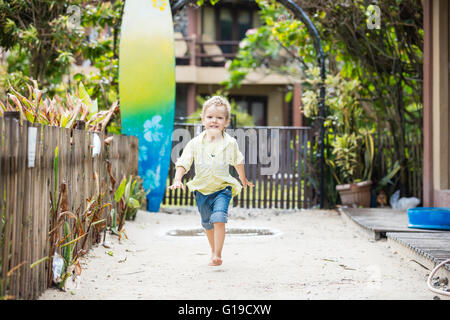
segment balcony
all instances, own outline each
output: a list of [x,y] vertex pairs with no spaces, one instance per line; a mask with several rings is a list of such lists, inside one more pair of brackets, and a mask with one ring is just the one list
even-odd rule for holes
[[207,35],[203,35],[200,40],[198,36],[183,37],[181,33],[175,33],[175,46],[176,66],[183,66],[214,67],[224,67],[228,59],[231,60],[236,56],[238,49],[239,41],[212,41]]
[[[176,75],[176,79],[177,83],[213,84],[219,84],[229,78],[228,71],[226,67],[226,63],[236,57],[239,45],[239,41],[213,41],[205,34],[200,40],[198,36],[183,37],[181,33],[175,33],[174,41],[175,39]],[[284,85],[293,83],[290,77],[261,70],[253,70],[247,76],[242,84],[265,85]]]

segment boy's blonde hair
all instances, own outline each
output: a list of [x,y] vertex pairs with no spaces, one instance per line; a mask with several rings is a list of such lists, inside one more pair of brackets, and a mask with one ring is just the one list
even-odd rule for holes
[[202,110],[202,117],[203,117],[207,109],[212,106],[224,106],[227,114],[226,117],[227,120],[230,119],[231,113],[231,107],[228,101],[224,97],[220,96],[213,96],[204,102]]

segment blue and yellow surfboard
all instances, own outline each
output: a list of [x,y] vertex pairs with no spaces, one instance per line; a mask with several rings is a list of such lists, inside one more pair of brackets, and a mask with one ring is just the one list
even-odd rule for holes
[[119,75],[119,86],[122,132],[124,134],[137,136],[139,140],[139,174],[144,180],[143,187],[149,189],[147,210],[151,212],[158,212],[165,190],[170,160],[175,106],[175,65],[173,23],[170,5],[168,0],[126,0],[122,20],[120,44]]

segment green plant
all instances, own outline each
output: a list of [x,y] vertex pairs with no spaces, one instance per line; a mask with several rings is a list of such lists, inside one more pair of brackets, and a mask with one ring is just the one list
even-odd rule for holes
[[[103,204],[102,200],[104,193],[100,193],[98,174],[95,173],[96,192],[88,201],[86,209],[81,216],[77,213],[76,215],[68,210],[68,193],[66,183],[61,183],[58,196],[58,209],[56,210],[52,207],[52,211],[56,214],[52,216],[51,230],[49,233],[51,241],[51,248],[50,255],[52,260],[58,251],[64,262],[58,286],[61,290],[65,288],[65,284],[70,275],[74,272],[78,275],[82,271],[78,261],[79,254],[85,252],[85,248],[87,241],[87,236],[91,234],[91,228],[95,227],[97,234],[97,243],[101,231],[105,226],[106,219],[101,218],[102,211],[111,204]],[[40,263],[47,260],[47,256],[34,263],[30,268]],[[79,251],[76,251],[78,242],[83,239],[83,242]],[[85,226],[87,221],[87,229]]]
[[8,74],[14,72],[16,79],[29,76],[34,78],[47,87],[55,86],[60,83],[63,75],[67,74],[71,64],[75,61],[75,55],[80,50],[80,46],[85,37],[84,29],[80,23],[70,23],[76,15],[71,15],[69,8],[72,5],[82,8],[82,1],[78,0],[58,1],[42,1],[34,2],[17,0],[0,1],[0,45],[10,51],[12,55],[8,60]]
[[331,143],[333,158],[326,159],[326,162],[332,167],[332,173],[338,184],[355,183],[368,180],[371,180],[373,167],[374,151],[374,147],[372,135],[368,132],[363,131],[359,134],[353,133],[350,134],[346,133],[336,137]]
[[62,271],[61,281],[58,286],[60,288],[64,288],[66,281],[71,274],[68,269],[74,263],[73,259],[74,251],[76,244],[71,238],[72,232],[69,223],[65,220],[63,228],[64,235],[63,242],[60,246],[61,251],[64,262],[64,267]]
[[377,192],[381,189],[388,185],[388,184],[392,184],[392,183],[391,179],[400,171],[401,167],[398,161],[396,161],[392,168],[387,175],[383,177],[380,181],[378,181],[374,189],[375,192]]
[[[97,234],[97,242],[102,229],[106,228],[105,224],[106,220],[101,218],[103,210],[112,204],[109,203],[103,204],[103,197],[105,192],[101,193],[98,173],[94,172],[95,194],[88,201],[86,208],[80,216],[79,212],[79,208],[76,215],[69,210],[69,205],[67,185],[65,182],[59,183],[58,179],[59,163],[59,152],[57,146],[54,152],[53,168],[54,180],[54,188],[50,193],[50,229],[49,233],[50,245],[49,256],[41,258],[30,265],[30,269],[45,261],[50,260],[50,266],[53,266],[53,259],[59,254],[63,260],[63,266],[58,284],[59,289],[64,289],[66,281],[73,272],[77,274],[81,273],[81,268],[78,262],[79,253],[84,253],[87,241],[87,237],[90,233],[91,228],[95,227]],[[79,251],[76,251],[78,242],[83,239],[84,240]],[[87,229],[85,227],[87,221]]]
[[[52,94],[64,92],[70,89],[74,89],[72,79],[76,82],[83,81],[89,89],[89,94],[99,101],[99,108],[103,110],[117,100],[118,90],[118,58],[120,29],[124,0],[100,1],[68,0],[64,1],[37,1],[9,0],[0,2],[0,46],[9,52],[4,68],[6,72],[0,72],[0,88],[7,87],[8,80],[16,87],[21,87],[26,91],[25,82],[32,78],[37,80],[45,88],[46,92]],[[79,66],[84,62],[90,62],[93,72],[88,73]]]
[[[355,183],[367,180],[371,180],[374,163],[374,144],[373,137],[374,129],[369,129],[371,126],[363,110],[359,93],[361,89],[358,81],[345,79],[339,74],[335,75],[328,75],[325,82],[327,90],[325,105],[328,107],[328,114],[324,124],[329,131],[329,142],[331,151],[325,160],[338,184],[347,184]],[[320,83],[318,76],[319,72],[318,68],[313,68],[305,73],[309,76],[305,81],[310,89],[305,91],[303,102],[305,115],[313,119],[318,118],[318,110],[319,98],[316,93],[317,87]]]
[[138,209],[141,207],[147,195],[150,191],[151,190],[146,191],[143,187],[143,181],[141,177],[137,176],[135,180],[133,182],[131,186],[130,194],[130,198],[134,199],[139,203],[139,207],[134,207],[133,205],[129,211],[128,211],[126,216],[126,220],[135,220]]
[[[95,231],[94,236],[96,236],[96,243],[100,242],[101,231],[104,230],[106,231],[106,219],[102,218],[103,210],[107,208],[112,206],[111,203],[103,203],[103,198],[106,192],[106,191],[102,192],[100,189],[100,185],[98,173],[96,171],[94,174],[94,180],[96,188],[94,195],[87,199],[88,203],[84,213],[83,214],[83,221],[88,220],[88,225],[86,233],[90,232],[92,227],[95,227]],[[86,243],[87,238],[85,238],[82,247],[83,251],[85,249]]]
[[331,142],[332,150],[332,154],[335,156],[334,161],[328,158],[328,161],[334,169],[338,169],[334,173],[335,178],[339,184],[343,184],[343,182],[356,182],[358,177],[356,168],[359,166],[358,160],[359,162],[358,152],[361,138],[353,133],[351,134],[344,134],[341,136],[337,136],[334,141]]
[[[126,219],[135,219],[136,214],[137,210],[141,207],[143,200],[149,191],[141,190],[142,183],[139,178],[135,178],[131,175],[128,179],[124,176],[116,191],[114,195],[115,202],[118,203],[118,210],[111,213],[113,219],[113,223],[111,229],[115,233],[120,235],[120,231],[121,232]],[[118,225],[115,224],[118,222]]]
[[[59,288],[63,289],[66,281],[71,273],[67,271],[69,266],[74,265],[74,252],[77,242],[87,234],[78,235],[77,227],[72,229],[69,221],[77,221],[77,217],[73,213],[68,210],[68,196],[66,183],[61,183],[58,194],[57,191],[57,179],[55,175],[55,191],[51,197],[51,221],[49,234],[50,238],[50,250],[49,254],[50,258],[50,264],[52,267],[53,261],[59,250],[64,263],[58,284]],[[58,169],[57,165],[58,161],[57,152],[55,152],[56,155],[54,163],[54,173],[57,173]],[[40,261],[45,261],[45,259],[40,259]],[[61,235],[61,227],[63,232]]]
[[28,98],[22,95],[10,85],[10,89],[12,93],[8,93],[5,102],[0,101],[0,115],[7,111],[19,111],[21,116],[21,121],[26,120],[32,123],[40,123],[45,125],[58,126],[66,128],[73,128],[76,124],[76,120],[86,121],[86,130],[97,131],[104,131],[114,114],[119,112],[118,102],[114,102],[108,110],[98,111],[97,100],[92,100],[86,90],[82,82],[78,84],[77,91],[73,94],[67,92],[65,100],[56,94],[53,98],[44,97],[43,91],[39,89],[36,81],[33,81],[33,87],[27,84],[29,93]]

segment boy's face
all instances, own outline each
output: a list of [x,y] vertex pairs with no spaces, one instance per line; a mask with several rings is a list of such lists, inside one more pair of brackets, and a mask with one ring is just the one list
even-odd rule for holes
[[202,122],[206,129],[211,133],[216,134],[220,133],[227,127],[229,123],[229,119],[227,118],[227,114],[226,110],[224,106],[214,106],[214,105],[207,108],[202,118]]

